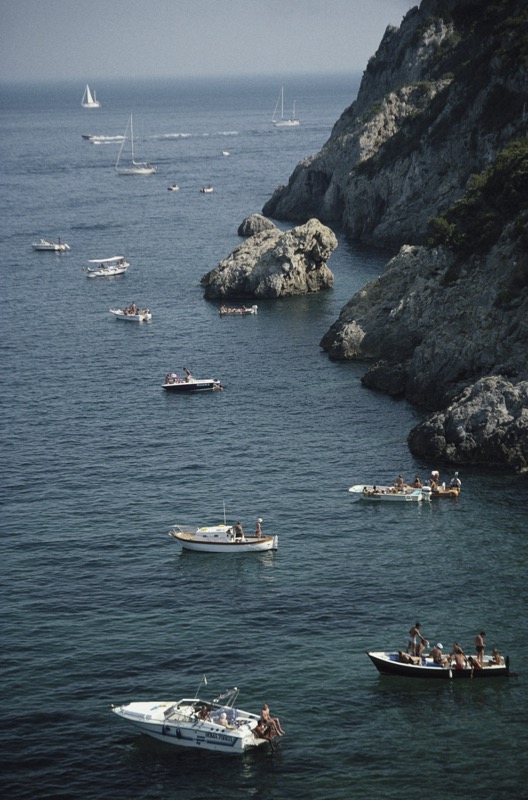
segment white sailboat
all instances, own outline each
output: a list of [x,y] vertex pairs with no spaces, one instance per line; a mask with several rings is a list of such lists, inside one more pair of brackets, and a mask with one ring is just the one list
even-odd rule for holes
[[[156,173],[156,167],[147,162],[139,162],[135,160],[134,151],[133,118],[131,113],[130,115],[116,162],[115,169],[118,174],[123,175],[150,175]],[[128,137],[130,134],[131,154],[131,161],[120,166],[120,161],[123,149]]]
[[89,85],[87,83],[82,99],[81,104],[83,108],[99,108],[101,104],[96,98],[95,89],[92,95]]
[[[299,126],[300,122],[295,115],[295,100],[293,103],[292,117],[288,119],[284,119],[284,88],[282,85],[272,118],[272,122],[275,127],[292,127]],[[279,105],[281,110],[280,119],[277,116]]]

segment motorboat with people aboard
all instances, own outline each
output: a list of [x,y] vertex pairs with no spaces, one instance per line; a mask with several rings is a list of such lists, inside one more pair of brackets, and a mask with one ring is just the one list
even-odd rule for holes
[[445,679],[507,677],[511,674],[509,656],[505,659],[500,656],[484,656],[481,663],[475,656],[464,656],[458,664],[453,653],[436,662],[432,655],[423,653],[419,656],[413,656],[406,652],[401,651],[367,651],[368,656],[381,675],[393,675],[413,678],[436,679]]
[[185,526],[173,525],[168,535],[180,544],[183,549],[211,553],[226,553],[259,552],[278,549],[278,535],[264,535],[261,527],[263,519],[259,518],[257,522],[257,531],[253,534],[245,533],[240,521],[233,525],[227,525],[226,522],[212,526],[202,527],[192,530]]
[[219,316],[235,316],[256,315],[258,312],[258,305],[254,304],[251,306],[233,307],[229,307],[222,305],[219,310]]
[[280,735],[273,724],[273,720],[267,721],[260,715],[243,710],[235,705],[239,692],[237,687],[226,691],[211,701],[205,701],[197,697],[203,682],[207,683],[205,675],[195,697],[176,700],[146,701],[132,702],[122,705],[113,705],[111,709],[118,717],[130,723],[143,733],[164,743],[183,747],[215,751],[231,755],[242,755],[247,749],[261,746],[269,742],[273,748],[272,740],[276,735]]
[[32,243],[32,248],[37,251],[58,252],[65,252],[70,250],[70,246],[66,243],[62,243],[60,237],[57,242],[42,238],[37,242]]
[[184,370],[185,374],[185,378],[179,377],[176,372],[167,373],[162,387],[167,390],[172,392],[185,393],[208,390],[220,391],[224,388],[218,379],[214,378],[204,379],[195,379],[185,366]]
[[97,267],[85,267],[84,270],[89,278],[101,277],[110,277],[122,274],[124,274],[129,267],[129,264],[124,257],[120,256],[113,257],[102,259],[93,259],[89,260],[88,264],[97,264]]
[[366,484],[360,484],[350,487],[348,491],[358,498],[364,500],[383,502],[419,502],[430,499],[431,493],[430,489],[427,487],[418,488],[389,486]]
[[179,191],[179,185],[175,183],[172,184],[168,186],[168,188],[169,191]]
[[200,189],[200,193],[207,193],[205,194],[213,193],[214,189],[211,185],[206,185],[208,186],[202,186]]
[[140,322],[152,320],[152,314],[150,310],[146,308],[141,310],[134,302],[131,305],[122,309],[110,309],[110,311],[116,318],[126,321],[135,321]]

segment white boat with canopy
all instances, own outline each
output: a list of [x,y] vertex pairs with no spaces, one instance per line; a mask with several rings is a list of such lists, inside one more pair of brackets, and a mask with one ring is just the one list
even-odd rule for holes
[[88,264],[97,264],[97,267],[85,267],[84,270],[86,272],[87,276],[91,278],[105,276],[114,276],[124,274],[130,265],[122,256],[109,257],[111,258],[89,260]]
[[210,701],[201,700],[198,696],[178,700],[142,701],[112,706],[112,712],[122,719],[130,723],[143,733],[164,743],[184,747],[216,751],[231,755],[242,755],[247,749],[264,745],[276,735],[269,727],[261,723],[259,715],[241,709],[234,706],[240,690],[235,687]]
[[82,107],[91,109],[94,108],[99,108],[102,104],[97,100],[95,91],[94,89],[93,96],[88,83],[85,88],[81,103]]
[[[282,85],[272,118],[272,122],[275,127],[295,127],[300,125],[300,121],[295,117],[295,100],[293,104],[292,118],[284,118],[284,88]],[[279,105],[281,110],[280,117],[277,117]]]
[[[156,167],[148,162],[135,161],[134,144],[133,121],[132,113],[130,115],[116,161],[115,170],[119,175],[151,175],[157,172]],[[128,138],[130,139],[131,155],[130,161],[121,165],[121,157],[124,146]]]

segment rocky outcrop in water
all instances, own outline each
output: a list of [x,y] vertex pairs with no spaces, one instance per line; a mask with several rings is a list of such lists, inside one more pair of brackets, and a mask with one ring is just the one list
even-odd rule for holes
[[389,27],[374,57],[368,62],[356,101],[343,113],[321,151],[299,163],[286,185],[278,188],[262,210],[265,215],[284,220],[302,220],[313,216],[331,224],[337,222],[349,238],[380,246],[398,246],[425,242],[428,219],[450,207],[464,192],[471,176],[487,167],[506,144],[526,133],[527,72],[526,33],[528,22],[525,0],[423,0],[420,6],[409,11],[399,28]]
[[488,465],[505,466],[521,471],[528,471],[528,381],[513,384],[500,377],[484,378],[465,390],[447,409],[431,416],[412,431],[409,437],[409,445],[412,452],[421,457],[446,460],[457,464],[472,463]]
[[272,230],[277,229],[273,222],[260,214],[254,214],[245,218],[240,225],[237,232],[239,236],[248,237],[266,230]]
[[337,246],[337,239],[331,230],[313,218],[305,224],[284,232],[276,228],[257,233],[235,248],[233,252],[215,268],[202,277],[201,283],[205,288],[205,298],[272,298],[316,292],[333,286],[333,275],[326,262]]

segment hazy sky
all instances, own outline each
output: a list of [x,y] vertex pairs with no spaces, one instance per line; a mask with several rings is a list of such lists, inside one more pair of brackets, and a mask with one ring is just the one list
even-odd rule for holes
[[277,74],[321,72],[362,71],[377,48],[387,25],[400,25],[402,18],[420,0],[255,0],[0,0],[0,81],[76,78],[82,81],[129,76],[200,76],[230,74]]

